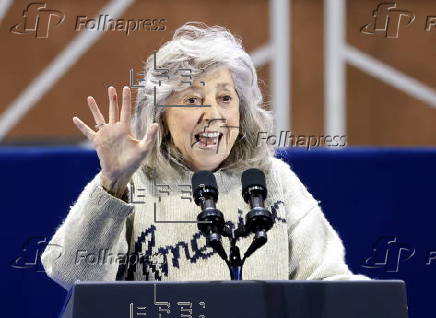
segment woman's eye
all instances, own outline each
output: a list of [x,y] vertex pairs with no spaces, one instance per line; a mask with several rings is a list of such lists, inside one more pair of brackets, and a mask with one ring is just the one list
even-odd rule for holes
[[229,95],[225,95],[220,98],[225,102],[230,102],[232,99],[233,98]]
[[197,97],[190,97],[185,99],[185,103],[190,104],[194,104],[198,103],[200,99]]

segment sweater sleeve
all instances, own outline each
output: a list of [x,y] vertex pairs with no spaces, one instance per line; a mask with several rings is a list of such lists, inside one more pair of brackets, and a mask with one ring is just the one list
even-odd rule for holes
[[345,249],[342,241],[337,233],[325,217],[317,201],[313,197],[295,174],[286,163],[283,162],[281,175],[284,186],[285,202],[287,206],[288,219],[289,251],[290,255],[289,270],[289,279],[298,280],[370,280],[370,278],[363,275],[356,275],[351,272],[345,262]]
[[119,265],[117,258],[118,253],[126,254],[129,250],[126,238],[126,224],[130,218],[128,218],[135,207],[119,199],[106,192],[100,185],[100,172],[86,186],[62,223],[55,233],[41,256],[41,261],[47,275],[67,290],[78,280],[107,281],[115,280]]

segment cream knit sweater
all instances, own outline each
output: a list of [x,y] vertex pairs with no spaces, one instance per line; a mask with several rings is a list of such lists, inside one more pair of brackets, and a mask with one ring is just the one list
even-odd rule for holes
[[[109,194],[100,185],[100,173],[87,185],[52,238],[41,257],[42,263],[48,276],[68,290],[76,280],[102,281],[125,280],[152,280],[175,281],[211,280],[230,280],[229,271],[226,264],[212,248],[206,246],[206,240],[200,233],[195,222],[200,209],[193,201],[190,192],[192,171],[188,171],[180,184],[168,184],[163,180],[150,180],[139,168],[128,185],[129,195],[128,203]],[[366,276],[353,274],[345,263],[343,243],[324,215],[318,203],[286,163],[273,157],[271,169],[265,172],[268,194],[265,204],[274,215],[275,223],[268,233],[268,242],[246,260],[243,269],[243,280],[368,280]],[[214,173],[217,180],[219,195],[217,206],[224,214],[229,225],[236,226],[250,209],[241,196],[241,175],[219,170]],[[252,241],[253,234],[247,237],[239,239],[237,244],[242,256]],[[222,238],[224,247],[229,253],[229,242],[227,238]]]

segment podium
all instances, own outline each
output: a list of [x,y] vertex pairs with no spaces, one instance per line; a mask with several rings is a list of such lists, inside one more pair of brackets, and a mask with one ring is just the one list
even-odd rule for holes
[[249,281],[202,281],[180,282],[139,281],[90,282],[76,282],[68,294],[60,318],[94,318],[98,317],[113,318],[171,317],[196,318],[242,318],[246,317],[257,318],[408,318],[405,283],[399,280],[343,281]]

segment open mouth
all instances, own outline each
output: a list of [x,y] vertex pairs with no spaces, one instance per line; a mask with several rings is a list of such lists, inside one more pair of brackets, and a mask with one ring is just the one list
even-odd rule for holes
[[216,148],[222,138],[223,134],[219,132],[215,131],[210,131],[206,132],[202,132],[194,135],[196,143],[200,148]]

